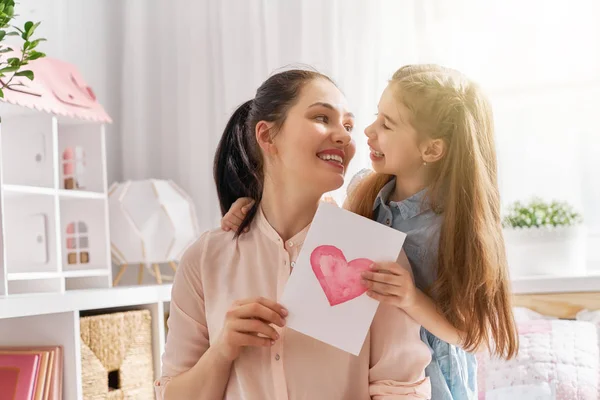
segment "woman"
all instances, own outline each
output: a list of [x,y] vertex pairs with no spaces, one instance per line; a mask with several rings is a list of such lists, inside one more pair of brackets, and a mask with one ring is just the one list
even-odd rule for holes
[[[430,398],[430,387],[424,371],[430,360],[430,353],[420,338],[420,327],[399,308],[380,305],[360,355],[354,356],[285,327],[286,309],[275,301],[281,295],[322,195],[343,185],[345,169],[356,151],[350,135],[353,127],[353,115],[348,112],[344,96],[329,78],[316,72],[293,70],[274,75],[261,85],[254,98],[236,110],[226,127],[215,158],[215,178],[222,211],[226,212],[237,198],[246,197],[254,198],[254,204],[236,233],[217,230],[205,233],[185,254],[178,269],[173,287],[168,339],[163,360],[163,376],[156,384],[159,399],[255,399],[260,400],[417,399]],[[250,226],[249,233],[239,237],[239,232]]]

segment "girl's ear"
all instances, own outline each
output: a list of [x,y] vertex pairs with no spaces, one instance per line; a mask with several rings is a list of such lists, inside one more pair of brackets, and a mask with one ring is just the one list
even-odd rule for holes
[[274,143],[273,139],[271,135],[271,130],[274,124],[269,122],[263,121],[257,123],[255,130],[256,139],[258,143],[262,150],[269,154],[277,154],[277,149]]
[[442,139],[432,139],[425,142],[421,147],[421,152],[423,161],[427,163],[433,163],[438,161],[442,159],[446,152],[446,142]]

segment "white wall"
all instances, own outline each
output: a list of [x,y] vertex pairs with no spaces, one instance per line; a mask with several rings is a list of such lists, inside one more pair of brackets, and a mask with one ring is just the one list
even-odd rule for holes
[[72,63],[78,67],[87,83],[92,87],[98,99],[115,122],[107,128],[107,148],[108,180],[109,184],[116,180],[120,180],[122,172],[121,150],[119,134],[120,130],[120,63],[118,59],[122,51],[121,30],[122,9],[120,0],[19,0],[15,7],[17,15],[16,26],[22,26],[25,21],[42,22],[34,36],[47,38],[47,42],[40,44],[39,49],[49,56]]

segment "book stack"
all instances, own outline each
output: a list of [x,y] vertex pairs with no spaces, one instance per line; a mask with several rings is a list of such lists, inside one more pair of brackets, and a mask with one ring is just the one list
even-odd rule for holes
[[56,347],[38,347],[0,348],[0,395],[0,400],[62,400],[63,355],[61,346]]

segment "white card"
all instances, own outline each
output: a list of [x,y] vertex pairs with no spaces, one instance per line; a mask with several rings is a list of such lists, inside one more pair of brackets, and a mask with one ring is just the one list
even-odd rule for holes
[[360,353],[379,303],[366,295],[366,289],[361,282],[361,272],[366,269],[374,262],[396,261],[402,248],[406,235],[389,227],[339,208],[333,204],[321,203],[319,207],[280,301],[290,311],[286,321],[286,326],[355,355]]

